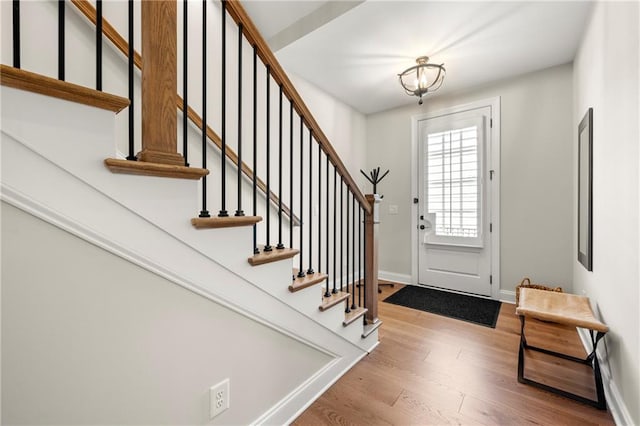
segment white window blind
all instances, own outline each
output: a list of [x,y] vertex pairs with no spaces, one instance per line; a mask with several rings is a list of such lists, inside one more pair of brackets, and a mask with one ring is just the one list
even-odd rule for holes
[[428,213],[436,215],[434,231],[437,236],[452,237],[475,238],[479,236],[480,213],[479,188],[478,128],[474,126],[428,134],[426,157],[427,168],[426,179]]

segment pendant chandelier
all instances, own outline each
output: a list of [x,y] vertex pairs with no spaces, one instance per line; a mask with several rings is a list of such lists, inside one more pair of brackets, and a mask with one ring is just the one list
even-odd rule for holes
[[443,64],[438,65],[428,63],[428,56],[421,56],[416,59],[417,65],[410,67],[398,75],[400,83],[408,95],[419,97],[419,105],[423,104],[422,98],[426,93],[435,91],[442,85],[446,72]]

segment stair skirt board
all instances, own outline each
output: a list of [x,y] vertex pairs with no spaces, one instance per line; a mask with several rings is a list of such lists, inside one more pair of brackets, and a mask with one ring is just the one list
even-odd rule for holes
[[[246,290],[251,290],[252,285],[247,286],[248,282],[201,255],[192,265],[199,266],[193,270],[201,272],[195,281],[192,274],[181,274],[178,267],[182,262],[174,260],[194,257],[195,252],[190,248],[181,244],[176,247],[175,240],[167,233],[76,179],[55,187],[73,191],[77,196],[77,205],[69,207],[64,205],[66,200],[60,200],[53,194],[49,200],[43,199],[47,189],[43,187],[37,199],[18,188],[4,178],[12,174],[7,162],[3,161],[3,181],[1,186],[0,199],[26,212],[135,264],[213,301],[291,337],[305,342],[316,349],[332,354],[302,335],[296,332],[294,327],[284,323],[284,327],[260,314],[265,308],[258,310],[244,308],[236,302],[216,293],[214,288],[197,282],[209,282],[209,276],[216,276],[222,281],[234,280],[243,282],[243,286],[237,285],[235,290],[242,290],[242,297],[250,298]],[[20,164],[29,166],[29,161],[14,151],[15,145],[3,137],[3,158],[21,159]],[[282,310],[286,305],[271,296],[259,292],[251,297],[265,300],[258,300],[257,307],[266,302],[274,309]],[[151,256],[143,256],[145,236],[151,237],[160,243],[149,247],[157,248]],[[304,316],[288,308],[288,317],[291,313],[296,321],[305,320]],[[112,220],[106,221],[94,214],[97,210]],[[40,171],[47,167],[46,160],[41,159]],[[112,228],[99,226],[108,223],[116,223]],[[89,204],[91,208],[82,209],[81,204]],[[65,177],[65,173],[61,171],[59,177]],[[192,279],[181,278],[192,275]],[[253,308],[252,304],[246,304],[248,308]],[[44,173],[50,177],[52,173]],[[127,237],[134,234],[135,238]],[[159,250],[156,246],[164,247]],[[171,251],[163,256],[159,255]]]
[[[85,200],[89,199],[89,196],[85,197],[78,197],[79,209],[70,209],[80,211],[90,209],[92,212],[87,212],[91,218],[95,216],[96,207],[96,203],[87,203]],[[76,171],[70,169],[71,164],[63,165],[58,164],[57,169],[59,173],[69,173],[73,176],[77,176],[78,180],[75,182],[83,185],[87,185],[83,182],[87,179],[79,177]],[[153,186],[152,182],[159,187],[159,191],[165,194],[171,191],[167,191],[166,184],[167,181],[163,180],[162,181],[154,180],[156,181],[145,182],[145,187]],[[99,168],[90,168],[98,175],[102,175],[101,178],[105,179],[110,182],[111,182],[114,176],[110,174],[107,170]],[[16,164],[25,164],[29,162],[26,158],[24,162],[19,162],[13,161],[14,166],[9,165],[4,169],[10,173],[13,166],[19,174],[19,170],[24,167],[20,166],[16,166]],[[317,293],[317,298],[313,301],[312,308],[313,316],[316,316],[317,308],[320,302],[321,298],[319,293]],[[3,150],[3,158],[12,157],[13,160],[21,155],[19,154],[11,155],[8,150]],[[184,192],[183,189],[184,184],[191,185],[188,181],[174,181],[180,183],[180,193]],[[278,287],[284,289],[282,290],[285,294],[289,294],[287,286],[280,284],[280,281],[277,282]],[[48,165],[52,165],[52,163],[40,156],[36,156],[30,155],[31,159],[34,160],[38,158],[48,163]],[[340,325],[344,320],[344,316],[340,315],[337,319],[334,324]],[[106,194],[104,190],[102,191],[94,191],[98,188],[94,185],[90,185],[91,190],[102,194]],[[22,147],[22,150],[25,150],[26,146],[20,142],[16,142],[16,148]],[[105,217],[100,224],[108,222],[113,219],[109,217]],[[125,185],[118,185],[116,182],[115,187],[116,185],[120,191],[121,190],[128,187]],[[123,179],[135,179],[137,178],[124,175],[119,177]],[[127,207],[121,204],[119,205],[129,212],[134,211]],[[53,194],[49,191],[46,195],[55,199],[55,194]],[[146,249],[144,242],[140,248],[140,252],[144,252],[144,249]],[[10,121],[5,120],[4,125],[9,124],[8,128],[10,129]],[[60,157],[63,159],[67,159],[68,157],[60,153]],[[174,235],[166,229],[162,230],[167,234]],[[200,234],[192,230],[190,235],[195,235]],[[5,137],[3,139],[3,148],[9,144],[4,142]],[[39,170],[43,168],[35,165],[34,169]],[[109,207],[104,207],[106,208],[99,209],[99,211],[106,211]],[[129,235],[135,235],[137,231],[133,230]],[[61,210],[63,210],[70,207],[66,206],[61,206]],[[26,151],[32,153],[36,150],[31,150],[27,148]],[[107,198],[111,201],[114,197],[109,195]],[[281,275],[285,277],[289,276],[289,272]],[[48,143],[44,145],[51,147],[50,146],[54,144]],[[145,220],[146,224],[149,225],[151,221]],[[7,133],[3,127],[3,134],[7,134]],[[171,262],[167,260],[166,264],[171,264]],[[57,159],[54,159],[53,162],[55,165]],[[6,89],[3,89],[3,95],[6,91]],[[143,217],[145,216],[138,213],[139,216]],[[6,100],[6,95],[2,97]],[[102,151],[98,155],[102,156]],[[325,323],[325,328],[329,325]],[[73,217],[73,214],[70,214],[70,217]],[[327,321],[324,319],[321,323]],[[40,139],[38,138],[29,138],[32,139]],[[133,189],[131,192],[136,193]],[[73,191],[79,191],[76,189],[74,189]],[[191,248],[195,248],[192,244]],[[247,269],[255,269],[250,267]],[[247,309],[248,312],[252,309]],[[56,150],[57,153],[61,151]],[[156,226],[152,228],[157,229]],[[46,139],[45,137],[40,140]],[[165,209],[158,209],[161,210],[167,210]],[[89,220],[84,223],[90,222]],[[291,265],[288,270],[290,271]],[[161,228],[165,228],[162,225]],[[325,319],[327,317],[325,314]],[[299,308],[302,310],[302,307]],[[165,264],[164,262],[161,264]]]

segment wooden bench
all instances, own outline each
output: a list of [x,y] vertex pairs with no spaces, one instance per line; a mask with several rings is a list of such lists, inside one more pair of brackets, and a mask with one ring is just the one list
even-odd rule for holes
[[[600,409],[606,409],[606,404],[600,368],[596,353],[597,344],[608,331],[608,327],[593,315],[588,297],[528,288],[522,288],[516,313],[520,317],[521,325],[521,337],[518,362],[518,382],[527,384],[585,403]],[[524,349],[532,350],[564,359],[591,366],[594,373],[597,399],[593,400],[524,377]],[[528,345],[525,336],[525,318],[531,318],[566,325],[584,328],[588,330],[592,341],[592,352],[584,359],[546,349]]]

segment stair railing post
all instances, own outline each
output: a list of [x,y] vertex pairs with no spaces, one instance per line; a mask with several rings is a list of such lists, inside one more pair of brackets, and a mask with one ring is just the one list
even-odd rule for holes
[[177,123],[176,104],[177,82],[177,0],[141,1],[141,28],[142,54],[144,58],[144,65],[142,69],[142,150],[136,155],[140,161],[184,166],[185,162],[183,156],[177,152]]
[[371,207],[371,213],[365,212],[365,288],[365,295],[367,311],[366,316],[367,324],[373,324],[379,321],[377,300],[378,296],[378,236],[379,214],[379,205],[381,201],[380,195],[376,194],[367,194],[366,198]]

